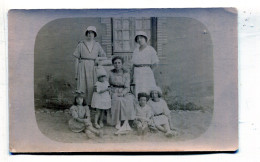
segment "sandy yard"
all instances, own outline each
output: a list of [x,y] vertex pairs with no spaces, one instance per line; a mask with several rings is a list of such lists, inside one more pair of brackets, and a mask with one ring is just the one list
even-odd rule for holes
[[61,142],[72,143],[80,143],[84,142],[99,143],[107,143],[112,142],[112,143],[144,141],[155,141],[159,142],[161,141],[165,142],[170,141],[178,141],[192,139],[197,137],[204,133],[208,127],[211,121],[212,115],[212,111],[177,111],[173,110],[171,111],[172,121],[179,135],[175,137],[167,138],[162,132],[154,133],[148,132],[148,134],[144,136],[137,136],[135,129],[128,134],[124,135],[113,135],[116,130],[114,127],[105,125],[104,129],[103,127],[104,134],[102,138],[88,139],[84,133],[75,133],[70,131],[68,127],[68,121],[71,117],[69,113],[68,109],[64,110],[54,110],[42,108],[35,111],[37,123],[39,128],[44,135],[53,140]]

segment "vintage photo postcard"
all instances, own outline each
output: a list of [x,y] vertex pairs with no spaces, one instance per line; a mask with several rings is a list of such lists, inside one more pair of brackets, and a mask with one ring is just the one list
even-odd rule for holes
[[237,11],[233,8],[191,8],[189,9],[120,9],[42,10],[10,10],[8,14],[9,103],[9,141],[10,152],[15,153],[27,152],[31,153],[39,152],[148,152],[165,151],[169,152],[196,151],[236,151],[238,147],[238,72]]

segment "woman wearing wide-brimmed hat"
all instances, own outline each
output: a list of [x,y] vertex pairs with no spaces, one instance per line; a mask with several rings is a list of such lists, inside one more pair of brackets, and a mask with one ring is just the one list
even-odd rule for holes
[[144,32],[143,31],[139,31],[138,33],[137,31],[135,38],[135,42],[139,44],[139,47],[138,47],[134,50],[132,59],[133,69],[133,81],[135,85],[135,87],[134,92],[136,97],[139,92],[144,92],[148,94],[155,86],[156,88],[156,84],[153,71],[152,70],[159,62],[158,58],[157,53],[153,47],[146,43],[150,40],[149,39],[148,35]]
[[87,101],[87,105],[91,105],[92,97],[93,93],[94,85],[96,81],[96,75],[94,66],[96,61],[98,57],[106,57],[106,55],[100,44],[93,39],[97,36],[97,34],[96,27],[92,26],[90,26],[86,29],[85,33],[86,39],[82,41],[79,42],[73,54],[75,58],[75,78],[77,81],[77,90],[85,93],[86,95]]

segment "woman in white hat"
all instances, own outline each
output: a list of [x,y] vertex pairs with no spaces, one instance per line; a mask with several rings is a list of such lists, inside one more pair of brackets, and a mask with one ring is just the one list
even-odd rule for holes
[[133,81],[135,85],[135,92],[134,92],[136,97],[139,92],[144,92],[148,94],[153,89],[151,88],[156,87],[156,84],[154,76],[152,69],[159,63],[159,59],[158,58],[157,53],[154,48],[146,43],[150,40],[149,39],[148,35],[144,32],[143,31],[139,31],[138,33],[137,31],[135,38],[135,42],[139,44],[139,47],[138,47],[134,50],[132,59],[133,69]]
[[77,82],[77,90],[85,93],[86,95],[87,101],[87,105],[91,105],[92,97],[94,88],[94,84],[96,81],[96,75],[94,66],[96,61],[98,57],[106,57],[106,55],[100,44],[93,39],[97,36],[96,28],[93,26],[89,26],[86,30],[85,34],[86,38],[85,40],[79,42],[73,54],[75,58],[75,78]]

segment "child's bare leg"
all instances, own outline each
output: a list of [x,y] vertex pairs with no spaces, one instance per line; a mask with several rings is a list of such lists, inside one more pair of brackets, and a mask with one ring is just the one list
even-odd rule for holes
[[104,110],[99,110],[101,111],[100,115],[100,119],[99,124],[101,128],[104,127],[104,122],[103,124],[104,116]]
[[98,122],[100,116],[100,112],[101,110],[100,109],[96,109],[96,111],[94,123],[94,127],[98,129],[101,127],[99,125]]
[[174,135],[176,134],[172,131],[171,130],[169,124],[168,123],[164,125],[163,126],[167,132],[164,134],[168,137],[176,136]]
[[165,133],[167,132],[165,128],[164,127],[160,125],[156,125],[156,128],[160,131],[161,131]]
[[141,122],[137,122],[137,135],[141,135],[142,133],[142,123]]
[[174,127],[171,119],[171,115],[169,115],[167,116],[170,129],[172,129],[173,131]]
[[166,133],[171,131],[169,124],[167,123],[168,124],[164,124],[163,126],[166,131]]
[[89,126],[85,129],[88,130],[96,135],[101,136],[102,136],[102,131],[100,130],[98,130],[91,126]]
[[142,126],[142,133],[143,135],[147,134],[148,130],[148,123],[146,122],[144,122]]

